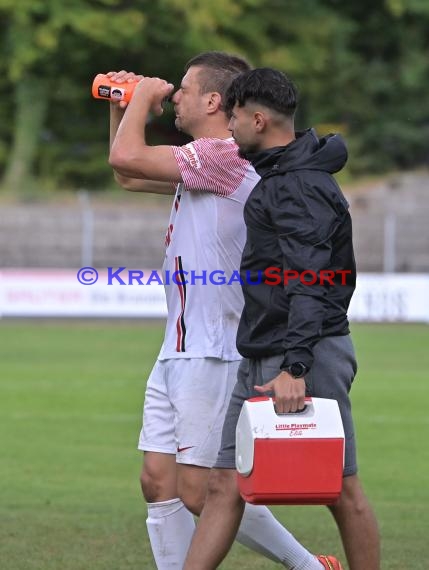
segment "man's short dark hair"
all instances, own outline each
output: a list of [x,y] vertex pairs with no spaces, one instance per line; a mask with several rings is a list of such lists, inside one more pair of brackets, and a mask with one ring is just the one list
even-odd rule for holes
[[298,96],[297,89],[291,79],[281,72],[270,68],[258,68],[244,72],[236,77],[232,82],[226,93],[225,106],[226,113],[230,114],[236,103],[239,107],[244,106],[248,101],[258,103],[283,115],[289,117],[293,117],[296,109]]
[[208,51],[200,54],[194,57],[187,62],[185,66],[186,73],[190,67],[197,66],[202,68],[199,75],[200,88],[202,94],[210,92],[218,92],[221,96],[221,100],[224,105],[226,92],[232,80],[240,74],[251,69],[250,65],[243,57],[218,51]]

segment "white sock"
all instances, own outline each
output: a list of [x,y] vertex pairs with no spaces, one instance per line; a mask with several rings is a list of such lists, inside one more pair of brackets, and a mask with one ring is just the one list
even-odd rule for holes
[[235,540],[270,559],[281,563],[287,568],[291,570],[319,570],[323,567],[312,554],[298,542],[288,530],[282,526],[267,507],[246,503],[245,509],[242,521]]
[[187,552],[195,529],[195,522],[192,514],[186,508],[183,503],[178,497],[171,500],[160,502],[147,504],[148,512],[148,516],[146,522],[149,538],[156,565],[158,570],[182,569],[185,561]]

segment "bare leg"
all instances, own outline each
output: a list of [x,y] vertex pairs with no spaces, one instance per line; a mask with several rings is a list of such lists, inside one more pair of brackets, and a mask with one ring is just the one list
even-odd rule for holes
[[236,535],[244,510],[244,503],[238,491],[236,479],[236,471],[232,469],[212,469],[209,478],[206,501],[184,565],[184,570],[209,570],[216,569],[229,551]]
[[189,511],[190,511],[195,515],[199,516],[203,508],[207,490],[207,487],[210,469],[208,468],[185,464],[177,464],[177,481],[178,495],[181,499]]
[[176,463],[176,459],[175,455],[155,452],[147,452],[144,452],[144,460],[140,480],[142,491],[145,498],[148,503],[152,503],[169,500],[177,497],[177,486]]
[[358,477],[354,475],[343,478],[343,489],[338,502],[330,507],[332,513],[339,528],[340,533],[350,570],[380,570],[380,543],[378,527],[375,516],[362,488]]

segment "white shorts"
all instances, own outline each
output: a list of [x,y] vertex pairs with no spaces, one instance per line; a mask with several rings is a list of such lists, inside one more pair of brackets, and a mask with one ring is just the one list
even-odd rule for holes
[[187,464],[210,468],[215,463],[220,446],[224,418],[237,377],[237,372],[240,361],[225,361],[214,358],[180,358],[156,362],[147,383],[143,415],[143,426],[140,434],[138,450],[175,454],[177,463]]

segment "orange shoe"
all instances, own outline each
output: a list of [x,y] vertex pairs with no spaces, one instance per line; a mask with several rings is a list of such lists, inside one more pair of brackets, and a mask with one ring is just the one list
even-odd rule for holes
[[343,570],[343,568],[340,562],[333,556],[317,555],[319,556],[316,556],[317,559],[322,565],[326,570]]

